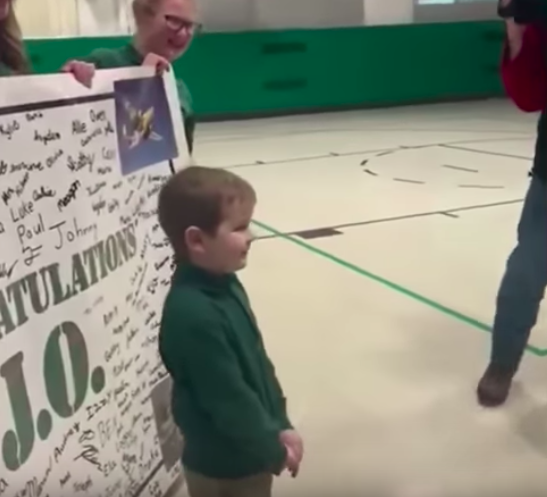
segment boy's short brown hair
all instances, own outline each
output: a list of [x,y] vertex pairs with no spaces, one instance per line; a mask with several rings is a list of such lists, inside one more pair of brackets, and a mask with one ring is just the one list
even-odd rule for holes
[[192,166],[175,173],[161,188],[158,199],[158,216],[160,225],[170,242],[178,258],[186,258],[186,247],[184,241],[184,236],[187,229],[191,227],[196,227],[213,236],[222,222],[226,218],[227,212],[235,202],[256,202],[256,194],[252,186],[242,178],[226,170],[196,166]]

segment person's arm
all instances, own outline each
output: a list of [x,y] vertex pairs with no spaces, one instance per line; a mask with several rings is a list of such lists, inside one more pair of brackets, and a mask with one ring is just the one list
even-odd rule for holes
[[60,69],[63,72],[72,74],[75,79],[86,87],[91,87],[94,76],[97,69],[102,69],[118,67],[119,65],[116,60],[114,51],[107,49],[96,49],[87,56],[76,59],[70,60]]
[[273,382],[276,393],[277,401],[277,407],[278,415],[281,421],[281,430],[290,430],[294,428],[292,424],[288,415],[287,406],[287,401],[280,383],[277,377],[275,369],[270,359],[268,357],[268,366],[269,364],[271,378]]
[[231,440],[244,451],[249,452],[274,473],[280,472],[285,464],[287,453],[279,438],[280,429],[263,407],[258,397],[245,381],[236,356],[229,344],[220,319],[214,309],[203,306],[203,309],[194,309],[190,313],[181,308],[176,313],[168,326],[178,331],[172,347],[177,355],[177,362],[181,364],[183,373],[202,408],[212,420],[218,431]]
[[63,72],[68,72],[73,73],[77,80],[82,79],[82,72],[84,76],[89,76],[88,72],[92,72],[91,77],[92,78],[95,70],[123,67],[125,65],[118,59],[116,50],[99,48],[94,50],[86,56],[79,57],[76,59],[72,59],[66,62],[62,69]]
[[195,119],[194,115],[187,115],[183,110],[183,118],[185,135],[189,153],[189,156],[193,154],[194,143],[195,127]]
[[502,79],[507,94],[518,108],[526,112],[535,112],[544,110],[547,105],[547,61],[545,49],[545,32],[536,26],[521,26],[510,20],[506,20],[506,41],[504,47],[501,68]]
[[80,57],[76,60],[83,62],[94,65],[96,69],[107,69],[121,67],[118,59],[116,50],[101,48],[99,48],[94,50],[90,53],[84,57]]
[[192,155],[194,146],[194,139],[196,122],[192,107],[192,97],[187,86],[180,77],[177,81],[177,90],[179,98],[183,120],[185,136],[188,148],[189,154]]
[[543,25],[547,24],[547,2],[544,0],[517,0],[512,2],[511,7],[515,21],[519,24],[526,25],[530,24]]
[[[280,383],[277,377],[274,365],[266,353],[265,352],[269,375],[275,390],[276,398],[276,404],[278,420],[281,420],[281,429],[283,430],[294,429],[288,416],[287,407],[287,401]],[[238,278],[236,284],[239,291],[239,297],[244,305],[252,315],[252,319],[256,322],[256,318],[252,312],[251,307],[250,300],[246,290],[239,280]]]
[[274,380],[277,382],[278,394],[279,410],[281,418],[282,423],[281,430],[290,430],[295,429],[288,415],[287,404],[287,400],[277,379]]
[[0,77],[9,76],[13,75],[13,71],[4,64],[1,61],[0,64]]

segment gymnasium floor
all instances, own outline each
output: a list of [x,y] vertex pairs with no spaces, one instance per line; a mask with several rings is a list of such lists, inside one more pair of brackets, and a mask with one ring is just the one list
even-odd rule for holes
[[255,226],[258,240],[242,278],[250,290],[268,347],[289,398],[290,411],[306,442],[306,457],[299,479],[281,478],[277,483],[276,496],[369,496],[464,497],[546,494],[547,486],[547,312],[543,312],[509,404],[496,412],[483,410],[475,403],[475,386],[486,365],[495,294],[504,263],[515,239],[515,228],[527,184],[537,116],[517,113],[507,102],[489,101],[476,103],[427,106],[201,125],[198,131],[197,160],[199,164],[229,168],[252,182],[259,195]]

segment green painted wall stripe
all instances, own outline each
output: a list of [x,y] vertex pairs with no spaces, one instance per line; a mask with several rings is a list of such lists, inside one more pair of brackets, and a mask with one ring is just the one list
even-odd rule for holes
[[[294,236],[285,234],[268,225],[253,219],[253,224],[265,231],[277,237],[282,238],[295,244],[308,251],[326,259],[342,267],[368,279],[376,282],[398,293],[414,300],[446,315],[462,322],[474,328],[484,332],[491,332],[490,326],[420,294],[366,270],[354,264],[316,247]],[[527,345],[527,351],[539,357],[543,357],[547,356],[547,349],[543,349],[532,345]]]
[[[502,90],[497,70],[500,56],[503,23],[496,21],[324,29],[244,32],[236,33],[205,33],[194,41],[187,54],[174,65],[176,73],[184,79],[193,95],[197,117],[232,116],[292,112],[389,105],[446,100],[455,100],[502,95]],[[98,37],[94,38],[43,39],[27,40],[28,51],[36,71],[40,73],[56,72],[67,60],[84,56],[99,47],[116,47],[128,42],[129,37]]]

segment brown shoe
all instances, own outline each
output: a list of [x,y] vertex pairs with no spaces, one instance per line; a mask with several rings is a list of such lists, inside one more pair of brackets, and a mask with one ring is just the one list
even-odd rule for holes
[[497,407],[503,405],[507,399],[512,383],[514,372],[505,368],[490,364],[480,381],[477,390],[478,402],[484,407]]

